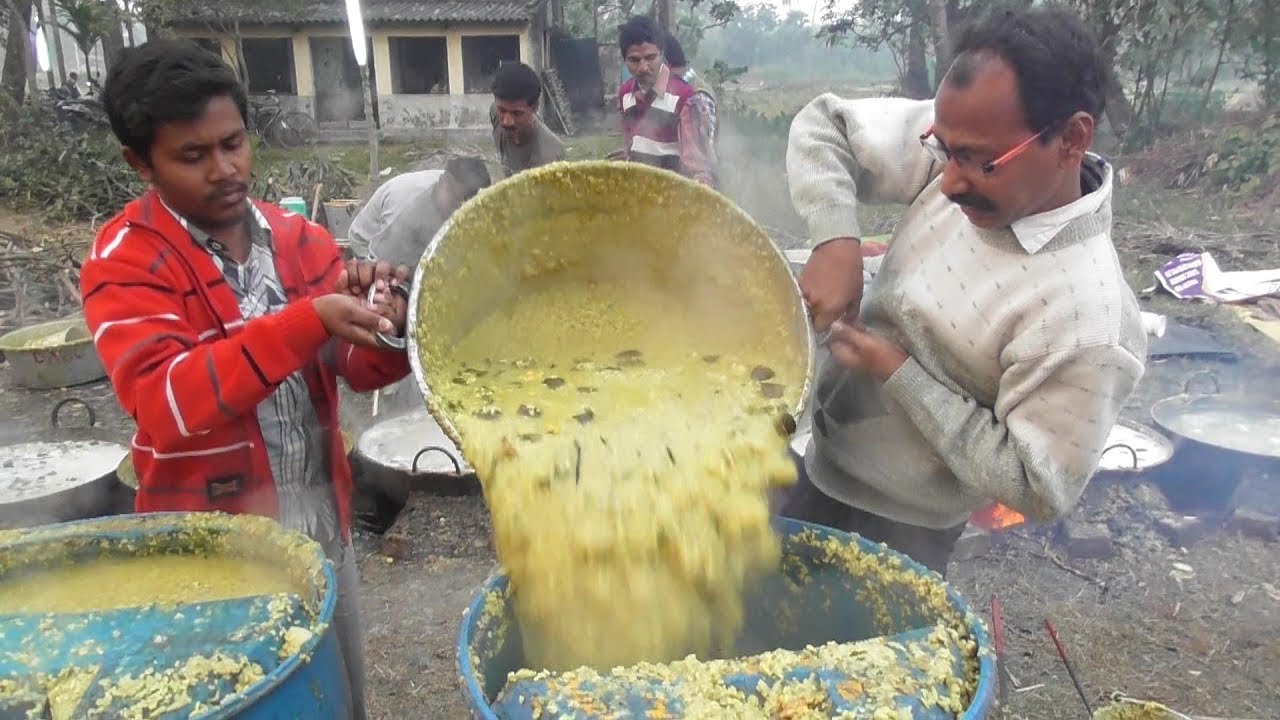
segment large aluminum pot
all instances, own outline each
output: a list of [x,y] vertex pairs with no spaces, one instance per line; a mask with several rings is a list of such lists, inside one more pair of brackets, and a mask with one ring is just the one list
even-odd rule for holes
[[97,381],[107,376],[85,320],[81,315],[25,327],[0,336],[0,353],[12,368],[11,381],[15,386],[38,390],[75,386]]
[[490,314],[533,288],[561,277],[607,283],[620,277],[648,279],[679,299],[688,312],[712,324],[762,318],[781,321],[787,331],[780,336],[756,338],[776,349],[777,362],[803,365],[804,383],[786,399],[800,418],[811,389],[813,374],[812,330],[798,286],[783,255],[762,228],[724,196],[673,173],[633,163],[559,163],[520,173],[483,191],[460,208],[434,237],[416,268],[408,305],[408,350],[414,376],[433,416],[449,438],[462,447],[462,439],[444,406],[440,391],[449,388],[443,362],[460,339]]

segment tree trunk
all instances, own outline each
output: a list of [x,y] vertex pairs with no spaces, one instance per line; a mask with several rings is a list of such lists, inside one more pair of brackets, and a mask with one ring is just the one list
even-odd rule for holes
[[675,26],[676,18],[674,8],[674,0],[658,0],[658,5],[657,20],[660,27],[667,32],[674,33],[676,28]]
[[38,65],[36,59],[36,52],[31,32],[32,0],[9,0],[8,4],[10,8],[10,30],[12,34],[14,26],[18,28],[18,35],[17,42],[9,46],[21,51],[21,68],[22,76],[32,97],[36,97],[39,93],[38,80]]
[[933,86],[935,90],[948,70],[952,61],[951,51],[950,30],[948,16],[947,0],[928,0],[929,21],[932,37],[935,61],[935,74]]
[[1217,54],[1213,70],[1208,79],[1202,101],[1202,114],[1208,110],[1216,80],[1221,70],[1225,56],[1225,51],[1231,39],[1235,8],[1235,0],[1227,0]]
[[[905,73],[903,79],[903,92],[908,97],[918,99],[926,99],[932,96],[932,86],[930,82],[927,59],[927,45],[925,24],[917,19],[909,30]],[[914,17],[919,18],[919,14]]]
[[[53,46],[54,38],[49,35],[49,24],[46,22],[45,11],[43,0],[37,0],[32,3],[40,30],[45,36],[47,52],[51,57],[56,54]],[[54,66],[51,62],[49,69],[46,72],[46,79],[50,88],[56,87],[61,81],[60,79],[55,79]],[[53,29],[55,36],[59,28],[54,25]]]
[[[31,0],[10,0],[4,5],[8,10],[8,27],[3,68],[0,72],[0,86],[19,106],[24,102],[29,78],[28,66],[32,59],[27,21],[22,18],[29,18],[31,7]],[[30,87],[35,87],[33,82]]]
[[365,65],[360,67],[363,100],[365,117],[368,124],[368,146],[370,159],[369,174],[369,182],[377,182],[380,172],[378,131],[373,110],[373,97],[374,89],[371,81],[369,67]]
[[[236,56],[236,67],[242,81],[247,87],[249,83],[249,75],[246,62],[242,34],[238,19],[233,25],[233,33]],[[373,119],[372,116],[366,116],[367,120],[372,123]]]
[[134,33],[134,15],[133,8],[127,3],[121,3],[119,12],[121,23],[123,26],[127,47],[134,47],[136,44]]
[[125,47],[123,27],[114,12],[112,19],[108,24],[110,29],[101,37],[103,52],[104,65],[108,68],[113,65],[121,50]]
[[57,22],[56,8],[51,0],[37,0],[49,3],[46,9],[47,17],[52,21],[49,25],[52,36],[52,43],[49,50],[53,54],[59,82],[64,82],[67,76],[65,47],[63,41],[63,32]]

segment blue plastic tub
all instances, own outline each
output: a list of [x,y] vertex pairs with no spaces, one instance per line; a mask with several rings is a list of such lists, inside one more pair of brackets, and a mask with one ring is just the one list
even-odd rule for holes
[[[300,582],[304,597],[292,594],[175,605],[152,605],[99,612],[44,614],[0,614],[0,689],[0,717],[43,707],[50,694],[47,678],[69,668],[100,675],[74,707],[74,718],[118,717],[133,700],[116,698],[104,709],[95,707],[121,678],[181,666],[192,658],[224,657],[256,664],[262,672],[226,677],[212,673],[190,690],[196,700],[206,700],[216,691],[218,702],[200,710],[190,705],[153,716],[165,720],[241,718],[247,720],[288,718],[327,719],[348,717],[350,693],[332,620],[337,596],[335,570],[318,545],[294,533],[288,533],[266,518],[208,513],[159,513],[94,519],[0,533],[0,594],[8,574],[67,563],[86,563],[102,557],[229,553],[275,564]],[[236,692],[236,677],[243,686]]]
[[[748,594],[745,627],[750,630],[737,641],[737,657],[778,649],[798,650],[830,642],[854,642],[883,636],[905,645],[918,641],[942,618],[959,619],[977,648],[978,682],[967,709],[959,715],[934,708],[917,711],[919,720],[949,719],[974,720],[988,717],[994,710],[995,663],[989,637],[981,620],[969,610],[968,605],[936,574],[903,555],[854,535],[784,518],[776,522],[783,539],[782,572],[759,583]],[[498,698],[510,673],[523,667],[520,632],[509,603],[507,578],[499,574],[488,581],[466,611],[460,631],[457,650],[461,684],[473,717],[483,720],[516,720],[533,716],[528,699],[543,689],[537,682],[521,682],[521,698]],[[901,573],[857,575],[836,564],[817,543],[833,538],[843,545],[854,544],[875,567],[901,569]],[[748,692],[755,686],[755,676],[726,676],[723,682]],[[632,706],[640,718],[653,696],[647,686],[632,694],[641,704]],[[922,600],[924,591],[946,599],[941,610]],[[817,672],[828,688],[841,680]],[[579,713],[564,716],[582,720],[590,717]],[[852,708],[856,714],[868,709],[861,706]],[[614,703],[631,701],[615,697]]]

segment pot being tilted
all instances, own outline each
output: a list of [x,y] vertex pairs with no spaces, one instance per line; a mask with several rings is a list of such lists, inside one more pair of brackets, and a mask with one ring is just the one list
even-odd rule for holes
[[[633,163],[587,162],[553,164],[522,173],[488,188],[462,206],[435,235],[416,268],[408,305],[407,344],[412,371],[429,409],[444,434],[460,448],[463,444],[446,404],[450,379],[446,365],[452,348],[491,313],[548,282],[646,283],[676,299],[699,324],[762,320],[786,330],[768,338],[755,338],[804,379],[782,397],[794,417],[800,417],[813,382],[813,335],[798,286],[784,256],[761,227],[724,196],[676,174]],[[622,196],[643,198],[636,202],[618,202]]]

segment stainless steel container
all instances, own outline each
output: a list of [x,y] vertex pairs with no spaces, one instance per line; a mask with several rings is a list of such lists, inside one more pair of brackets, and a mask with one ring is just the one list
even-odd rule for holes
[[722,195],[673,173],[633,163],[588,162],[554,164],[516,175],[484,191],[461,207],[433,238],[416,268],[408,310],[408,348],[414,375],[430,411],[448,437],[461,447],[462,441],[441,399],[450,390],[443,363],[457,342],[489,314],[546,282],[588,280],[606,283],[623,278],[651,282],[678,299],[694,317],[713,323],[765,320],[761,325],[783,328],[776,336],[756,338],[776,353],[777,362],[804,368],[802,385],[786,398],[800,418],[812,385],[813,365],[812,332],[799,288],[782,252],[750,217]]

